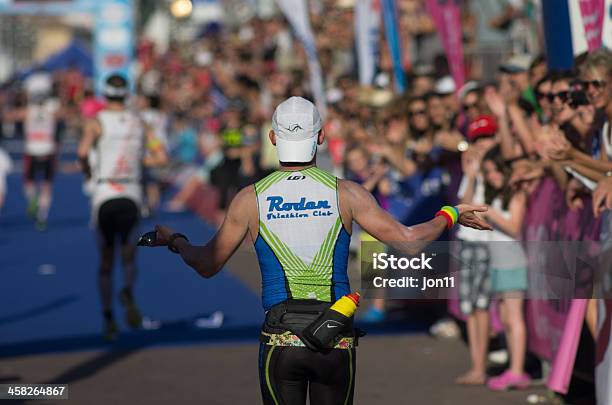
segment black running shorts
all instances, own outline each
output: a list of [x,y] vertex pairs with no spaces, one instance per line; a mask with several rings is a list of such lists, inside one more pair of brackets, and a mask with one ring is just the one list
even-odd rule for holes
[[116,198],[104,202],[100,207],[98,213],[98,230],[100,241],[102,247],[114,247],[118,238],[122,246],[136,241],[135,240],[139,216],[139,212],[138,207],[133,200],[126,198]]
[[55,155],[38,156],[26,155],[23,156],[24,166],[24,179],[27,181],[33,181],[39,174],[46,181],[50,181],[53,179],[55,171]]

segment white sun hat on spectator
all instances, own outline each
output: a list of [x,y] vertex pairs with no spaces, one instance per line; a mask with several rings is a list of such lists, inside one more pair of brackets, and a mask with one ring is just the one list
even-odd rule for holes
[[498,67],[501,72],[512,74],[527,72],[528,71],[532,61],[532,57],[527,54],[518,54],[511,57]]
[[336,6],[340,8],[347,9],[354,8],[355,6],[356,0],[337,0],[336,5]]
[[289,162],[304,163],[312,161],[316,153],[317,147],[318,134],[322,126],[322,121],[319,112],[313,103],[301,97],[294,96],[286,100],[277,106],[272,119],[272,127],[276,136],[276,147],[279,161],[284,162]]
[[480,87],[479,86],[478,82],[474,81],[468,81],[458,90],[458,94],[459,100],[463,101],[466,95],[471,92],[471,91],[476,90]]
[[25,80],[24,85],[27,94],[32,97],[35,96],[45,96],[50,94],[52,90],[52,78],[50,74],[46,72],[40,71],[32,74]]
[[328,89],[326,96],[327,102],[330,104],[334,104],[342,100],[344,96],[343,91],[338,88],[335,87],[333,88]]
[[445,76],[437,81],[435,87],[435,93],[442,95],[449,95],[454,93],[456,89],[455,82],[451,76]]

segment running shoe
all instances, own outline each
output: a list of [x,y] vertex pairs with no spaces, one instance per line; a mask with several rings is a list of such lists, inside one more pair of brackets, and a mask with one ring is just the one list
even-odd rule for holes
[[386,313],[382,310],[375,308],[376,307],[371,307],[363,316],[360,320],[361,321],[367,323],[378,323],[383,322],[386,318]]
[[531,382],[531,378],[525,372],[520,375],[516,375],[509,370],[506,370],[505,372],[498,376],[489,379],[487,383],[488,388],[495,391],[502,391],[512,389],[523,389],[528,388]]
[[27,215],[31,218],[35,218],[37,214],[38,210],[38,203],[37,198],[32,198],[29,202],[27,208]]
[[130,328],[137,329],[141,327],[142,323],[142,316],[137,306],[131,293],[128,289],[125,288],[120,291],[120,303],[124,306],[125,312],[126,321]]
[[497,350],[489,352],[488,356],[488,360],[492,363],[499,365],[504,365],[508,363],[509,359],[509,355],[507,350],[505,349],[499,349],[501,350]]
[[104,327],[103,336],[105,341],[110,342],[116,340],[118,335],[118,327],[115,321],[113,320],[106,320],[104,323]]
[[45,231],[47,228],[47,222],[43,220],[36,220],[35,225],[36,229],[39,231]]
[[430,327],[429,331],[432,336],[439,338],[445,338],[452,339],[459,338],[461,334],[460,330],[455,321],[451,319],[446,318],[438,321]]

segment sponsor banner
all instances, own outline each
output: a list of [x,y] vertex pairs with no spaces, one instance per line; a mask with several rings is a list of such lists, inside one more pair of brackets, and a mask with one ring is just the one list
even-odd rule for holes
[[324,83],[314,37],[310,23],[307,5],[305,0],[278,0],[278,4],[284,15],[290,24],[294,33],[302,44],[306,52],[308,65],[310,76],[310,83],[315,102],[323,119],[326,117],[326,103],[325,98]]
[[377,0],[357,0],[355,7],[355,33],[358,62],[358,67],[359,81],[362,86],[371,86],[376,72],[376,66],[379,56],[380,26],[380,6]]
[[605,1],[603,0],[579,0],[580,12],[582,17],[582,21],[584,26],[584,30],[589,51],[597,49],[601,47],[602,39],[602,31],[605,9],[604,11]]
[[612,0],[605,0],[604,13],[604,18],[602,30],[602,46],[607,48],[612,49]]
[[403,67],[402,45],[400,35],[398,20],[398,11],[394,0],[381,0],[383,13],[385,33],[387,42],[392,59],[395,82],[396,89],[398,93],[403,93],[406,88],[406,82],[405,73]]
[[99,94],[102,89],[104,82],[110,74],[117,73],[124,75],[132,86],[134,85],[131,73],[133,60],[135,39],[134,32],[134,17],[133,0],[109,0],[107,1],[99,2],[96,11],[96,21],[94,31],[94,64],[96,89]]
[[445,50],[446,55],[452,76],[458,89],[462,87],[465,81],[465,75],[464,58],[462,38],[460,0],[426,0],[426,6],[428,11],[433,20]]

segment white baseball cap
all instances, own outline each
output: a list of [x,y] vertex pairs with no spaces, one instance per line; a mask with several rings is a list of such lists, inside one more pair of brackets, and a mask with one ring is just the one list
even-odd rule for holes
[[272,119],[272,127],[276,135],[276,147],[279,161],[284,162],[294,162],[303,163],[312,161],[315,155],[317,147],[318,134],[321,129],[322,125],[320,114],[314,104],[303,98],[294,96],[286,100],[277,106]]

